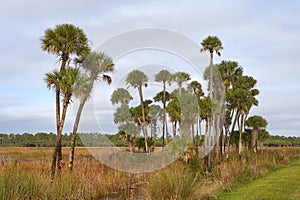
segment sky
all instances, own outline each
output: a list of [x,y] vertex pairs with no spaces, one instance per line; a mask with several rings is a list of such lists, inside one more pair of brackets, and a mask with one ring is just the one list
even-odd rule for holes
[[[83,29],[89,39],[92,49],[96,48],[121,34],[139,29],[152,28],[169,31],[185,37],[199,46],[202,40],[210,35],[216,35],[221,39],[224,49],[221,56],[214,59],[215,63],[225,60],[237,61],[244,69],[244,73],[253,77],[258,80],[257,87],[260,91],[259,99],[259,106],[252,109],[250,115],[260,115],[266,118],[269,123],[267,129],[273,135],[300,136],[300,67],[300,44],[300,2],[296,0],[281,1],[277,0],[247,0],[241,1],[237,0],[217,1],[187,0],[170,1],[164,0],[134,0],[120,1],[94,0],[76,1],[66,0],[62,1],[54,0],[50,1],[36,0],[2,0],[0,4],[0,60],[0,133],[18,133],[55,132],[55,111],[54,92],[47,89],[44,79],[46,73],[59,67],[56,56],[48,54],[41,50],[41,38],[47,28],[54,28],[57,24],[71,23]],[[154,68],[153,66],[162,65],[173,71],[186,70],[191,73],[193,79],[199,79],[201,72],[195,71],[195,66],[173,53],[160,51],[156,49],[144,49],[126,53],[115,60],[117,74],[113,76],[114,84],[108,87],[102,82],[96,88],[92,100],[94,104],[87,105],[80,130],[87,132],[99,131],[99,126],[105,131],[111,128],[113,123],[111,117],[113,106],[109,105],[109,98],[113,90],[124,82],[124,75],[134,68],[144,69],[150,73],[155,73],[160,67]],[[72,129],[73,117],[76,110],[76,102],[70,106],[70,110],[64,131],[69,133]],[[199,66],[203,67],[209,63],[209,56],[194,51],[199,57]],[[153,82],[148,91],[160,87]],[[171,45],[180,47],[180,42],[174,40]],[[155,40],[153,35],[149,34],[149,41]],[[88,111],[95,109],[94,116]],[[121,45],[130,44],[133,39]]]

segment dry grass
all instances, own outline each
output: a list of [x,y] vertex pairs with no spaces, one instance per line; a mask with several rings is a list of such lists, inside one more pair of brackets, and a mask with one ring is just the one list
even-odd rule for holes
[[62,169],[62,173],[61,178],[57,177],[52,184],[50,178],[50,172],[51,160],[53,148],[33,148],[1,147],[0,152],[0,199],[105,199],[109,198],[116,199],[194,199],[202,199],[215,198],[224,191],[231,190],[234,186],[239,185],[264,174],[276,168],[287,164],[300,155],[300,148],[271,148],[263,149],[255,155],[246,151],[240,160],[238,156],[233,155],[228,159],[224,159],[217,163],[212,163],[212,173],[206,174],[203,165],[203,160],[196,157],[192,158],[188,164],[182,161],[178,161],[166,168],[149,174],[131,174],[114,170],[103,165],[93,157],[89,153],[85,148],[77,148],[75,158],[74,169],[73,173],[69,172],[67,164],[69,149],[64,147],[63,152],[63,160],[66,163]]
[[[0,192],[0,197],[3,199],[85,199],[98,199],[115,196],[122,199],[126,199],[126,195],[130,188],[134,188],[134,185],[144,181],[148,176],[144,174],[130,174],[111,169],[103,165],[89,154],[85,148],[77,148],[74,169],[73,173],[70,173],[66,163],[62,169],[62,174],[60,178],[58,175],[52,184],[50,180],[50,170],[51,164],[52,148],[0,148],[0,158],[1,162],[0,169],[0,188],[4,188]],[[63,161],[67,163],[68,148],[63,149]]]

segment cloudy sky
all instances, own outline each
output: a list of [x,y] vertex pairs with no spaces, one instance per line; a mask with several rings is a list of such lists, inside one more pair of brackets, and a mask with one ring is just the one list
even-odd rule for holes
[[[0,26],[1,30],[0,47],[0,132],[11,133],[37,132],[42,131],[55,131],[54,92],[47,89],[43,80],[44,74],[58,67],[57,58],[42,51],[40,40],[47,28],[63,23],[71,23],[83,29],[91,42],[92,48],[96,48],[100,45],[122,33],[138,29],[150,27],[179,33],[200,46],[201,41],[209,35],[216,35],[222,40],[224,48],[221,58],[216,58],[215,63],[224,60],[236,60],[244,68],[245,74],[250,75],[258,80],[257,88],[262,92],[258,98],[260,103],[259,107],[253,109],[251,113],[264,116],[269,122],[268,129],[271,134],[299,136],[300,122],[300,58],[299,54],[300,50],[300,3],[296,0],[281,1],[277,0],[248,0],[242,1],[238,0],[216,1],[188,0],[169,1],[165,0],[138,0],[116,1],[97,0],[74,1],[68,0],[61,1],[55,0],[50,1],[34,0],[2,0],[0,4]],[[116,61],[116,73],[121,74],[129,70],[131,66],[149,69],[151,64],[162,64],[176,71],[188,68],[190,73],[197,79],[197,74],[186,60],[180,59],[180,56],[155,50],[144,50],[123,56]],[[97,111],[102,120],[109,119],[102,126],[108,128],[112,121],[107,116],[112,112],[101,102]],[[119,75],[120,80],[116,80],[109,90],[103,90],[95,95],[96,101],[102,102],[98,99],[109,99],[111,92],[122,80]],[[72,104],[65,130],[67,132],[71,130],[73,116],[76,105]],[[95,123],[88,124],[88,120],[84,120],[81,129],[85,131],[94,131],[98,130]],[[208,55],[202,55],[198,52],[201,62],[197,64],[202,66],[209,62]],[[175,40],[171,43],[180,46],[180,42]],[[99,84],[97,92],[104,85]]]

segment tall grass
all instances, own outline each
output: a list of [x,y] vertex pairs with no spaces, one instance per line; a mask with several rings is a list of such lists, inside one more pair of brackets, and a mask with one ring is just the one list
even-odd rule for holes
[[[50,171],[52,148],[0,148],[0,200],[13,199],[102,199],[170,199],[174,200],[189,199],[198,199],[217,198],[218,194],[224,191],[229,190],[235,186],[253,179],[290,162],[300,156],[300,148],[268,148],[260,150],[257,155],[249,152],[245,152],[241,159],[233,153],[228,159],[223,158],[218,162],[212,164],[212,173],[206,173],[203,164],[203,160],[197,157],[192,157],[188,163],[179,160],[167,168],[152,173],[144,174],[130,174],[112,169],[103,165],[95,159],[84,149],[77,148],[73,173],[69,172],[66,164],[63,168],[61,177],[57,176],[52,184],[50,180]],[[64,150],[63,160],[68,161],[67,155],[68,151]]]
[[183,199],[187,200],[191,199],[195,199],[195,192],[200,188],[201,182],[197,175],[191,171],[188,167],[187,167],[182,163],[178,162],[171,166],[158,172],[155,176],[152,177],[149,184],[146,188],[146,193],[149,199],[158,200],[162,199],[179,200]]

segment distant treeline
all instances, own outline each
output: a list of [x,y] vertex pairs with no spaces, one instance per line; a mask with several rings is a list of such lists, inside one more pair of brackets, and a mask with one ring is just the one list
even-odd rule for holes
[[[56,134],[52,133],[47,133],[39,132],[41,133],[32,134],[28,133],[18,134],[10,134],[0,133],[0,146],[8,146],[29,147],[54,147],[56,138]],[[119,146],[124,146],[128,144],[120,138],[121,137],[117,134],[118,135],[102,135],[104,136],[114,143],[114,145]],[[62,135],[62,146],[70,146],[71,136],[71,134],[66,133]],[[84,146],[81,140],[80,136],[78,136],[76,142],[76,146]],[[88,135],[94,136],[96,134],[90,133],[92,134],[84,134],[86,139],[86,137]]]
[[[54,147],[55,142],[56,138],[56,134],[52,133],[44,133],[40,133],[32,134],[28,133],[18,134],[10,134],[0,133],[0,146],[8,146],[29,147]],[[127,141],[119,134],[109,135],[111,134],[97,134],[93,133],[87,134],[80,134],[80,132],[76,142],[76,146],[108,146],[108,145],[105,139],[101,139],[102,137],[108,139],[111,143],[111,145],[120,146],[128,146]],[[300,137],[273,136],[272,135],[266,139],[263,143],[264,146],[274,147],[289,146],[300,146]],[[65,133],[62,137],[62,146],[67,147],[65,146],[70,146],[71,134]],[[156,140],[157,146],[161,146],[162,141],[161,137]],[[86,141],[82,141],[80,135],[84,135],[84,139],[82,139]],[[136,142],[139,143],[143,142],[142,138]],[[144,144],[137,144],[137,146],[141,146]]]
[[264,146],[268,146],[270,147],[275,146],[273,147],[290,146],[300,146],[300,137],[293,137],[277,136],[271,136],[264,141]]

